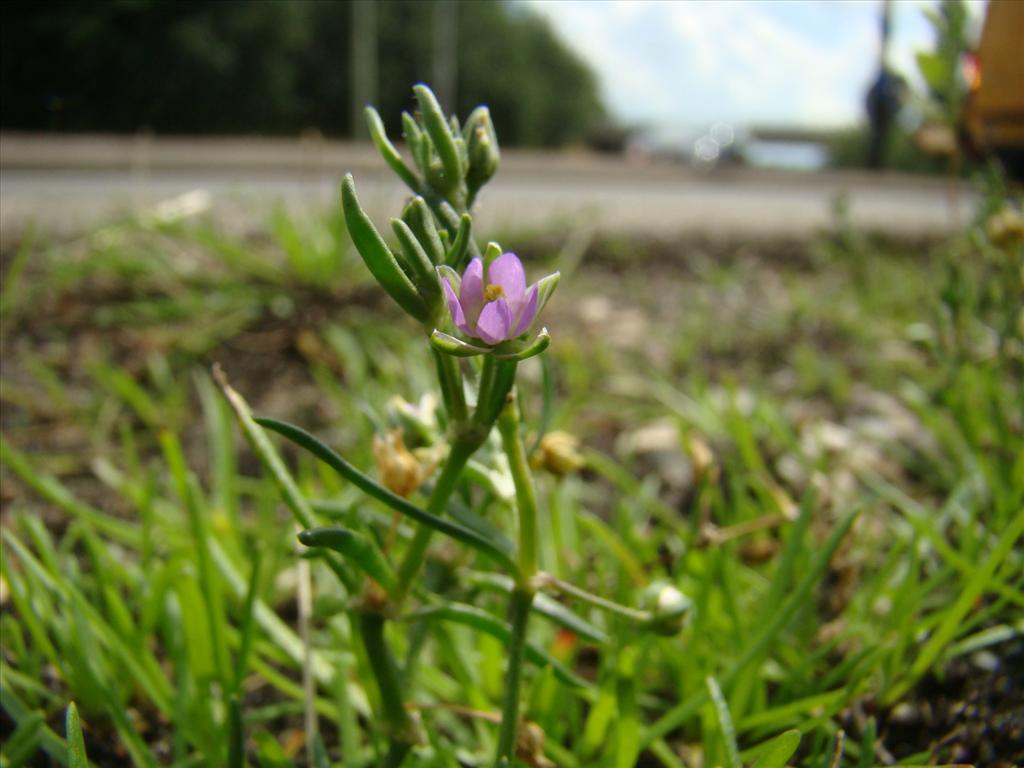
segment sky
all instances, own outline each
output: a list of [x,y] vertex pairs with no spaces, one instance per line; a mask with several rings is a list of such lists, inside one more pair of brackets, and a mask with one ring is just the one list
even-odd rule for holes
[[[646,125],[731,123],[823,127],[846,126],[863,120],[863,95],[878,69],[881,0],[523,0],[551,22],[562,38],[598,72],[606,104],[615,117],[630,124]],[[935,37],[922,9],[936,4],[937,0],[894,0],[889,63],[915,83],[914,52],[929,48]],[[976,24],[983,15],[985,0],[968,0]]]

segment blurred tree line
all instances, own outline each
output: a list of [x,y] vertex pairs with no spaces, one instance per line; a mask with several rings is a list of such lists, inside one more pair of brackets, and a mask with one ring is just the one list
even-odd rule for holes
[[[313,128],[331,136],[349,136],[357,122],[352,51],[356,3],[306,0],[53,0],[48,2],[9,0],[0,5],[0,128],[26,130],[116,132],[150,131],[177,134],[294,134]],[[393,134],[401,133],[400,111],[412,108],[411,85],[422,80],[430,83],[439,41],[454,43],[453,82],[456,103],[443,105],[463,116],[478,104],[488,104],[505,144],[558,145],[584,140],[605,118],[594,73],[558,39],[546,22],[523,5],[494,0],[448,1],[448,15],[436,13],[439,0],[377,0],[370,11],[377,46],[369,45],[371,84],[362,92],[374,101]],[[434,26],[443,20],[454,21],[454,32]]]

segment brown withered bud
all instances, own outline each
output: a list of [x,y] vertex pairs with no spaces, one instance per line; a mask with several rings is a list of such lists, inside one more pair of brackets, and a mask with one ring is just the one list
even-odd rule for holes
[[686,441],[686,449],[693,466],[694,477],[698,482],[717,483],[719,475],[719,469],[713,451],[705,440],[698,436],[691,434]]
[[579,449],[579,441],[574,435],[563,431],[553,431],[546,434],[541,440],[537,450],[531,458],[531,465],[536,469],[543,469],[558,477],[564,476],[577,471],[584,466],[585,460]]
[[401,430],[395,429],[383,435],[378,434],[374,435],[372,446],[382,484],[396,494],[404,498],[416,491],[425,479],[424,469],[416,458],[405,446]]
[[531,768],[556,768],[556,765],[547,758],[544,753],[545,734],[539,725],[533,722],[524,720],[520,722],[520,726],[517,731],[516,742],[516,749],[517,757]]
[[989,218],[985,225],[986,235],[994,244],[1007,247],[1017,243],[1024,242],[1024,214],[1007,206]]

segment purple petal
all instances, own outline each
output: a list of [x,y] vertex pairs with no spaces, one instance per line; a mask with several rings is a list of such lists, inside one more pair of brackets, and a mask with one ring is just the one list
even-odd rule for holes
[[489,303],[484,307],[476,324],[477,336],[490,345],[495,345],[509,338],[509,331],[513,321],[513,315],[508,303],[505,299],[499,299]]
[[509,252],[501,255],[491,263],[488,272],[488,283],[501,286],[504,295],[515,315],[519,313],[525,298],[526,282],[524,269],[518,257],[513,253]]
[[538,298],[539,292],[537,283],[534,283],[528,290],[521,313],[511,335],[513,337],[521,335],[527,331],[535,318],[538,310]]
[[466,320],[465,314],[458,298],[448,279],[442,279],[441,282],[452,318],[453,322],[459,330],[468,335],[472,334]]
[[460,292],[460,302],[465,313],[466,321],[471,325],[475,324],[484,305],[483,263],[481,258],[476,257],[471,260],[462,277]]

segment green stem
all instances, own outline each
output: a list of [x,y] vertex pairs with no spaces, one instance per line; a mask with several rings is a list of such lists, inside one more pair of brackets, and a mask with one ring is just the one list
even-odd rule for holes
[[403,705],[399,674],[396,664],[384,637],[384,617],[380,614],[367,611],[359,614],[360,635],[379,691],[381,703],[381,715],[390,745],[387,765],[396,766],[400,764],[416,739],[416,725]]
[[468,414],[464,391],[462,374],[457,359],[432,348],[443,400],[448,417],[449,423],[460,424],[467,420]]
[[519,572],[516,586],[510,598],[510,612],[511,636],[500,731],[495,764],[496,768],[507,768],[512,765],[515,752],[523,658],[530,610],[535,594],[535,578],[537,571],[537,506],[535,489],[520,431],[520,414],[515,394],[509,397],[498,418],[498,427],[504,450],[508,459],[515,488],[518,523],[518,554]]
[[542,574],[538,580],[542,590],[560,592],[583,601],[603,610],[623,616],[635,622],[642,623],[649,623],[654,619],[654,615],[649,611],[632,608],[599,596],[549,574]]
[[[457,438],[453,444],[446,462],[436,482],[428,503],[427,511],[435,515],[443,514],[463,469],[471,456],[480,444],[475,439]],[[433,533],[432,528],[422,525],[417,528],[416,533],[400,565],[397,578],[397,585],[394,595],[395,605],[400,604],[408,593],[412,583],[422,564]]]
[[538,522],[537,503],[533,480],[522,439],[519,430],[520,416],[516,397],[512,396],[498,419],[498,428],[501,436],[503,448],[508,459],[515,489],[518,520],[518,557],[520,569],[520,587],[534,589],[532,582],[537,572]]
[[510,643],[500,730],[495,763],[496,768],[510,768],[515,754],[521,681],[527,624],[534,595],[532,589],[516,588],[511,595],[510,606],[510,621],[512,633]]
[[511,360],[498,360],[487,354],[483,360],[477,405],[472,419],[480,429],[488,432],[504,409],[508,401],[508,396],[514,383],[518,362]]

